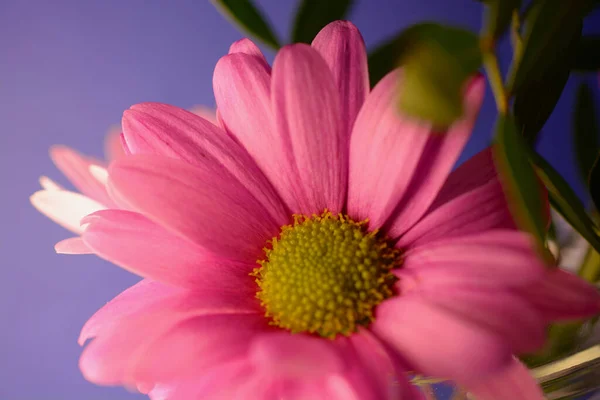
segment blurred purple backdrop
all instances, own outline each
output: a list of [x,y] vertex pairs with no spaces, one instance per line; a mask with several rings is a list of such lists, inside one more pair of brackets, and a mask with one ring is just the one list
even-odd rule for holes
[[[96,387],[83,379],[77,365],[81,350],[76,341],[80,329],[88,317],[112,297],[136,281],[136,277],[92,256],[58,256],[53,251],[54,243],[71,235],[36,212],[29,204],[28,196],[38,189],[37,178],[44,173],[66,184],[46,153],[52,144],[66,144],[90,155],[101,156],[104,136],[109,126],[118,124],[122,111],[137,102],[156,101],[187,107],[199,104],[213,106],[212,75],[214,64],[241,35],[209,3],[191,0],[163,1],[155,0],[49,1],[0,0],[0,120],[3,126],[0,138],[0,174],[2,185],[2,222],[0,232],[1,267],[0,296],[0,400],[66,399],[111,400],[142,398],[119,388]],[[434,20],[459,24],[479,31],[482,5],[471,0],[423,0],[419,2],[391,0],[358,0],[351,18],[361,30],[369,47],[408,25],[423,20]],[[574,88],[581,77],[573,77],[546,129],[541,147],[569,181],[574,182],[580,195],[585,193],[575,171],[570,140],[570,109],[574,99]],[[475,133],[461,160],[474,154],[489,142],[495,115],[493,101],[489,91]],[[283,38],[288,32],[296,1],[264,0],[259,2]],[[600,14],[596,13],[586,24],[586,32],[599,33]]]

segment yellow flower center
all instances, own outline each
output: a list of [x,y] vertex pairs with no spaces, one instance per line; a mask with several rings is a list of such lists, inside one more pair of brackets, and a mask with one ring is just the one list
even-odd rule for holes
[[252,272],[259,287],[257,296],[273,324],[295,333],[300,332],[316,333],[324,337],[333,338],[339,334],[348,335],[356,331],[358,325],[367,326],[373,319],[374,307],[393,294],[393,284],[397,280],[390,270],[400,265],[400,253],[376,232],[367,232],[366,221],[357,223],[342,215],[334,216],[326,210],[323,214],[310,217],[294,216],[294,223],[282,227],[279,237],[271,239],[269,248],[265,248],[266,258],[257,262],[261,265]]

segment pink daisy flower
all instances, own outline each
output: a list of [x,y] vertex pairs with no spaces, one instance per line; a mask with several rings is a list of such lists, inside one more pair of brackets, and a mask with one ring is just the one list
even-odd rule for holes
[[[543,345],[546,325],[552,321],[590,316],[600,311],[600,299],[595,289],[572,274],[543,266],[535,254],[531,237],[515,229],[488,148],[452,171],[469,136],[483,98],[484,82],[477,76],[465,91],[465,117],[441,134],[428,124],[397,115],[394,94],[402,86],[402,71],[393,71],[370,92],[364,42],[355,26],[340,20],[325,27],[310,45],[298,44],[284,47],[276,56],[272,70],[257,47],[247,39],[236,42],[215,67],[214,89],[218,111],[217,125],[177,107],[152,103],[134,105],[123,117],[123,140],[129,154],[111,163],[101,180],[107,207],[84,217],[67,252],[92,252],[145,278],[112,300],[88,321],[80,334],[81,345],[91,338],[79,362],[86,379],[98,384],[137,387],[155,399],[338,399],[418,399],[422,395],[407,380],[412,373],[446,378],[466,387],[479,399],[542,399],[541,390],[513,354],[531,352]],[[88,197],[70,197],[69,204],[97,196],[79,186]]]

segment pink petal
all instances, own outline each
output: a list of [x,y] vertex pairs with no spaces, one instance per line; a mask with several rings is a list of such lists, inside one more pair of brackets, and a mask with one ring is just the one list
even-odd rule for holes
[[450,174],[439,192],[430,209],[434,209],[462,195],[498,179],[498,174],[493,159],[491,147],[487,147],[470,158],[463,163]]
[[55,246],[55,251],[59,254],[93,254],[93,252],[83,241],[80,236],[59,241]]
[[548,271],[540,280],[519,290],[519,293],[534,305],[543,315],[547,321],[556,321],[586,318],[596,315],[600,312],[600,294],[597,288],[572,273],[557,268]]
[[415,396],[416,390],[409,383],[407,377],[408,372],[404,369],[398,369],[383,343],[366,329],[361,330],[347,338],[338,338],[335,344],[339,351],[345,357],[347,367],[346,371],[339,376],[345,381],[329,382],[336,390],[331,390],[336,392],[341,391],[349,393],[347,395],[335,397],[341,399],[354,398],[361,400],[383,400],[420,398]]
[[[352,385],[350,381],[338,375],[328,376],[326,380],[327,387],[321,390],[321,395],[315,394],[309,398],[318,398],[340,400],[362,400],[359,394]],[[303,397],[295,397],[299,400]],[[322,393],[326,391],[326,394]]]
[[108,162],[120,159],[126,156],[126,152],[123,146],[121,138],[121,127],[115,127],[110,130],[107,134],[105,138],[105,157]]
[[350,144],[350,162],[348,196],[348,210],[350,215],[359,221],[368,218],[372,229],[381,227],[394,208],[409,184],[412,173],[415,169],[428,138],[429,125],[413,123],[401,118],[397,112],[396,96],[400,73],[396,71],[387,75],[373,90],[368,97],[358,116],[353,129]]
[[542,400],[546,398],[539,386],[526,367],[515,358],[509,366],[483,381],[473,384],[468,387],[470,393],[478,400],[505,400],[509,399],[528,400]]
[[216,109],[216,114],[217,126],[224,130],[227,130],[227,127],[226,127],[224,122],[221,116],[221,113],[217,110]]
[[404,235],[399,238],[398,246],[404,247],[417,246],[444,238],[483,233],[489,230],[502,229],[515,229],[515,225],[507,205],[500,183],[494,180],[454,199],[430,212]]
[[[314,383],[310,382],[295,381],[275,382],[271,382],[271,388],[260,398],[265,400],[270,399],[289,399],[293,400],[316,399],[339,400],[362,400],[356,396],[356,393],[347,380],[336,374],[323,377],[322,381]],[[256,386],[265,384],[260,381]],[[247,399],[252,392],[248,391]]]
[[[194,379],[178,382],[172,385],[159,385],[150,393],[153,400],[202,398],[203,399],[251,399],[262,400],[279,399],[294,400],[317,399],[346,400],[379,400],[420,399],[402,374],[402,381],[397,384],[391,383],[392,377],[378,374],[380,372],[388,372],[389,361],[378,364],[381,360],[378,346],[367,347],[377,343],[376,339],[364,343],[364,346],[356,344],[356,351],[349,343],[349,339],[342,338],[343,346],[335,346],[340,340],[332,342],[317,338],[309,342],[304,341],[309,337],[298,335],[291,335],[280,332],[271,334],[262,335],[254,341],[251,358],[255,361],[255,365],[246,365],[244,361],[232,362],[220,365]],[[310,356],[319,346],[321,342],[326,350],[323,364],[318,362],[307,362],[306,367],[313,367],[313,372],[300,367],[308,360],[301,354],[305,349]],[[346,361],[354,363],[344,365],[344,373],[338,373],[341,360],[333,361],[330,356],[333,347]],[[373,383],[372,378],[389,385],[379,391],[370,391],[379,383]],[[301,345],[290,349],[285,342],[295,342],[296,337],[300,338]],[[282,362],[282,370],[271,370],[271,365],[275,366],[278,360]],[[384,367],[371,371],[370,367],[377,365]],[[260,368],[263,357],[267,368]],[[307,371],[309,375],[302,379],[293,375],[306,375]],[[283,353],[280,351],[272,352],[283,347],[287,350]],[[256,358],[258,347],[263,354]],[[266,338],[275,338],[275,343],[269,342]],[[354,335],[350,338],[355,338],[361,335]],[[283,354],[284,360],[279,359]],[[300,365],[294,364],[296,360]]]
[[64,188],[55,182],[51,179],[45,176],[43,176],[39,178],[39,182],[41,186],[44,190],[51,191],[65,190],[64,189]]
[[[153,282],[143,281],[116,298],[91,318],[83,329],[80,342],[92,336],[97,336],[86,348],[82,355],[80,365],[86,377],[93,382],[103,384],[122,384],[135,385],[138,381],[147,385],[159,381],[168,381],[168,372],[185,365],[179,362],[192,363],[210,363],[210,355],[238,356],[240,348],[247,348],[250,333],[269,329],[258,304],[252,295],[234,290],[213,290],[191,291],[172,288]],[[183,352],[184,344],[190,344]],[[221,339],[220,345],[214,346]]]
[[125,155],[131,155],[131,151],[129,148],[124,135],[121,133],[119,137],[120,137],[121,144]]
[[274,378],[290,378],[304,380],[319,379],[322,375],[338,373],[344,370],[344,365],[342,360],[330,342],[321,338],[300,334],[292,334],[281,330],[275,333],[258,337],[252,344],[249,355],[250,359],[261,372]]
[[217,126],[219,126],[216,115],[216,110],[205,106],[199,105],[195,106],[194,106],[188,110],[192,113]]
[[371,229],[379,228],[389,219],[388,233],[392,236],[399,236],[418,221],[433,201],[461,152],[469,136],[483,98],[484,83],[482,78],[476,78],[467,91],[465,97],[466,117],[442,133],[433,131],[429,124],[398,115],[396,100],[398,87],[401,83],[400,71],[393,71],[378,83],[367,99],[357,118],[352,134],[350,150],[350,170],[348,208],[350,215],[359,220],[369,218]]
[[137,382],[139,383],[136,383],[136,390],[143,394],[149,394],[156,386],[156,385],[149,383],[142,382]]
[[135,385],[136,382],[167,382],[173,379],[183,379],[199,375],[221,364],[242,358],[253,338],[265,330],[269,330],[266,319],[260,314],[216,314],[196,317],[177,315],[177,319],[171,315],[155,313],[120,321],[118,333],[98,337],[87,346],[82,355],[80,362],[80,367],[86,378],[94,383],[107,385],[124,384]]
[[118,328],[119,322],[146,310],[168,298],[185,293],[183,289],[178,288],[166,285],[146,279],[145,279],[127,289],[114,298],[94,314],[86,323],[82,329],[78,342],[82,346],[86,340],[93,338],[104,331],[110,331]]
[[420,293],[420,296],[441,309],[450,312],[459,319],[473,323],[489,331],[489,333],[497,335],[510,344],[513,353],[518,354],[531,353],[541,348],[545,342],[546,330],[546,324],[537,310],[525,300],[516,295],[504,291],[483,289],[457,289],[433,290]]
[[124,112],[123,121],[124,135],[133,154],[152,154],[180,159],[194,165],[210,163],[221,166],[234,176],[272,215],[279,225],[286,225],[289,221],[289,214],[275,190],[245,149],[217,126],[190,112],[173,106],[157,103],[141,103]]
[[423,218],[399,239],[398,246],[403,247],[417,246],[446,237],[455,237],[486,232],[495,229],[516,229],[501,186],[497,176],[489,148],[487,148],[464,163],[451,173],[438,195]]
[[375,320],[371,326],[373,331],[395,349],[402,358],[411,365],[415,372],[431,376],[443,377],[452,380],[464,381],[497,371],[510,361],[510,349],[502,339],[476,324],[461,319],[442,309],[414,296],[403,296],[385,301],[378,306]]
[[240,314],[212,315],[199,317],[180,323],[149,346],[135,363],[135,370],[131,371],[131,376],[133,380],[165,381],[201,375],[203,371],[208,371],[218,365],[227,362],[245,359],[251,343],[261,335],[275,329],[268,325],[268,321],[263,314]]
[[405,252],[403,270],[415,270],[423,284],[438,284],[442,283],[458,285],[471,284],[480,285],[486,283],[497,287],[520,286],[535,282],[541,278],[546,272],[546,267],[539,259],[534,250],[534,242],[528,234],[519,231],[501,230],[493,230],[480,234],[463,236],[441,240],[412,249]]
[[369,81],[366,48],[362,37],[358,29],[350,21],[334,21],[323,28],[313,40],[312,45],[324,58],[331,70],[340,96],[340,105],[342,132],[349,137],[357,115],[369,92]]
[[277,55],[273,67],[272,101],[277,128],[285,143],[290,146],[299,180],[300,186],[292,188],[297,205],[291,210],[305,214],[320,213],[327,208],[334,214],[340,212],[344,204],[346,194],[347,172],[347,137],[342,131],[340,115],[339,95],[329,68],[317,51],[304,44],[297,44],[284,47]]
[[90,165],[95,164],[99,165],[99,163],[91,161],[70,148],[62,146],[54,146],[50,151],[51,158],[56,165],[81,193],[100,203],[110,206],[114,204],[107,193],[105,185],[100,182],[90,173],[89,169]]
[[94,212],[105,209],[105,206],[81,194],[64,190],[44,190],[34,193],[30,198],[31,203],[37,210],[51,219],[58,224],[75,233],[80,234],[83,230],[80,223],[83,217]]
[[104,210],[85,217],[83,222],[88,224],[82,236],[86,245],[101,257],[143,277],[178,286],[193,288],[241,288],[255,289],[255,282],[248,276],[254,266],[227,261],[211,254],[199,246],[173,234],[140,214],[134,212],[118,210]]
[[264,64],[254,56],[242,53],[234,53],[221,58],[215,68],[213,83],[216,102],[219,111],[218,116],[227,130],[243,145],[275,187],[288,206],[297,203],[290,188],[296,186],[297,177],[289,160],[291,158],[289,145],[284,145],[282,138],[275,129],[271,104],[271,82],[270,69],[266,68]]
[[[341,400],[355,400],[347,393],[341,393],[345,397],[340,397],[340,391],[335,388],[331,384],[327,385],[331,380],[336,379],[346,382],[336,375],[325,378],[325,383],[320,382],[314,383],[295,381],[276,382],[272,383],[266,392],[260,398],[265,400],[270,399],[289,399],[293,400],[316,399]],[[246,391],[247,395],[243,398],[251,398],[252,393],[251,389]],[[260,380],[256,386],[265,385]]]
[[243,38],[235,42],[230,46],[229,50],[229,54],[240,53],[255,57],[258,61],[262,63],[265,68],[270,72],[271,69],[263,53],[254,42],[247,38]]
[[96,165],[90,165],[89,167],[89,171],[92,176],[99,182],[103,185],[105,186],[107,184],[108,180],[108,171],[103,167]]
[[[240,387],[248,386],[248,382],[252,382],[255,378],[255,374],[251,367],[245,361],[233,361],[212,368],[201,376],[194,377],[190,379],[183,380],[179,380],[172,384],[168,385],[157,385],[149,394],[151,400],[184,400],[191,399],[214,400],[241,399],[249,397],[240,396]],[[258,400],[257,393],[251,393],[253,398]]]
[[235,260],[254,262],[262,257],[262,249],[269,240],[279,233],[279,224],[273,220],[270,214],[249,191],[245,188],[222,166],[209,161],[205,164],[198,163],[194,166],[179,160],[154,156],[132,155],[122,160],[112,163],[109,172],[109,189],[133,207],[164,227],[219,255]]

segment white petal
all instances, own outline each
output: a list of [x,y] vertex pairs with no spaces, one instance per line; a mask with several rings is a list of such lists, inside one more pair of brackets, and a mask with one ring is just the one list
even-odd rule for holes
[[100,210],[106,209],[105,206],[81,194],[64,190],[42,190],[33,194],[30,198],[32,205],[39,211],[60,225],[68,229],[77,234],[81,234],[83,230],[80,224],[81,219],[87,215]]

